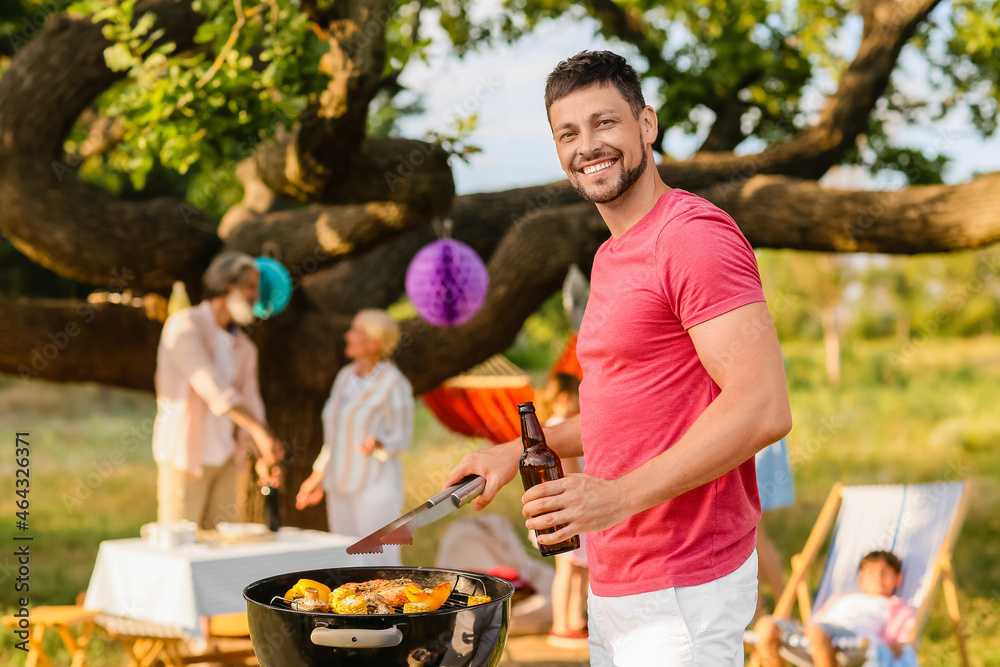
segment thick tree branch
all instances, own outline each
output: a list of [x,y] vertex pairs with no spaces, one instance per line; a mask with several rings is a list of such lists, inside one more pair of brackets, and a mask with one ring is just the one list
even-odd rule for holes
[[[738,178],[705,188],[697,184],[702,175],[689,173],[679,165],[660,165],[660,173],[669,184],[705,196],[731,214],[754,246],[835,252],[858,251],[908,254],[970,249],[1000,241],[1000,224],[992,213],[1000,206],[999,174],[984,176],[968,184],[953,186],[917,186],[896,192],[844,191],[821,188],[815,182],[783,177]],[[435,239],[434,230],[426,226],[406,231],[390,241],[306,276],[301,283],[304,296],[315,307],[327,313],[350,313],[366,307],[387,307],[403,294],[406,267],[420,248]],[[457,197],[449,216],[454,222],[453,237],[471,245],[483,258],[490,258],[503,237],[521,218],[543,211],[571,208],[580,216],[588,209],[571,207],[580,201],[574,190],[564,181],[541,186]],[[599,221],[597,210],[591,206],[589,215]]]
[[[352,257],[304,278],[302,286],[306,298],[318,308],[328,312],[353,312],[366,307],[386,307],[398,299],[403,292],[406,267],[419,249],[437,238],[430,224],[404,232],[388,242],[380,244],[367,253]],[[493,193],[482,193],[457,197],[448,217],[453,221],[452,237],[468,244],[485,259],[489,259],[508,230],[522,218],[564,205],[580,203],[580,198],[566,181]]]
[[993,173],[959,185],[914,186],[898,191],[845,191],[823,188],[813,181],[761,176],[734,186],[720,185],[698,193],[730,212],[754,247],[784,248],[832,252],[864,252],[902,254],[946,252],[982,247],[1000,241],[1000,218],[995,214],[1000,206],[1000,173]]
[[873,0],[861,8],[865,21],[861,43],[855,58],[842,74],[835,94],[829,99],[816,124],[800,132],[790,140],[764,153],[741,158],[730,155],[698,155],[693,161],[701,166],[728,169],[731,174],[771,174],[818,179],[832,166],[839,163],[855,143],[857,137],[867,126],[872,109],[885,91],[903,46],[915,32],[917,26],[941,0]]
[[418,227],[447,212],[453,202],[454,186],[446,152],[432,144],[415,140],[372,138],[363,143],[353,171],[345,180],[343,187],[345,204],[337,206],[316,205],[290,210],[278,210],[283,200],[261,180],[252,160],[238,165],[237,176],[244,188],[244,199],[223,217],[219,232],[228,247],[258,254],[278,247],[281,261],[293,266],[308,257],[352,255],[407,229]]
[[[73,124],[95,97],[123,76],[106,68],[103,52],[108,45],[99,27],[88,20],[51,16],[42,32],[17,55],[0,81],[0,225],[0,230],[23,254],[61,275],[100,286],[112,280],[115,272],[133,274],[128,286],[135,291],[168,289],[175,278],[197,285],[200,272],[220,244],[213,230],[200,227],[193,208],[166,197],[143,202],[121,202],[78,180],[70,166],[58,161],[63,154],[62,143]],[[191,44],[199,18],[188,3],[177,0],[154,0],[141,3],[136,12],[153,11],[158,17],[157,27],[165,30],[163,39],[175,41],[181,50]]]
[[157,345],[162,324],[147,317],[143,309],[130,306],[89,303],[85,301],[0,298],[0,372],[22,377],[63,382],[92,382],[133,389],[152,391]]
[[335,206],[312,205],[308,207],[265,214],[250,214],[230,229],[220,227],[220,234],[228,249],[239,250],[252,255],[267,254],[271,248],[278,248],[280,261],[290,265],[300,264],[308,257],[321,258],[340,257],[367,249],[377,242],[383,241],[405,229],[424,224],[427,220],[420,216],[415,216],[408,208],[392,202],[370,202],[366,204]]

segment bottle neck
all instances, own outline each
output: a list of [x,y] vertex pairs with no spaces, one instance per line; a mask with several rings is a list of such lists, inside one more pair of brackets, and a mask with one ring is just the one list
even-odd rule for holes
[[540,445],[545,447],[545,438],[541,426],[535,413],[531,412],[521,415],[521,422],[522,444],[525,449]]

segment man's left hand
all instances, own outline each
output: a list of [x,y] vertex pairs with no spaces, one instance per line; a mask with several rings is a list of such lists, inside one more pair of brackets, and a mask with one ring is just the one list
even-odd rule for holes
[[524,516],[529,517],[525,524],[528,529],[536,531],[557,526],[563,527],[552,534],[535,534],[539,544],[556,544],[578,534],[601,531],[613,526],[630,516],[626,496],[619,487],[617,480],[606,480],[583,474],[573,474],[558,480],[546,482],[532,487],[522,497]]

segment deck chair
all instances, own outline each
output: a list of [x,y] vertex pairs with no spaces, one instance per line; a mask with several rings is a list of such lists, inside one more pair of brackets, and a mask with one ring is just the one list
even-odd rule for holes
[[[969,487],[967,481],[910,485],[834,486],[801,553],[792,558],[792,574],[771,616],[788,620],[797,600],[802,624],[807,623],[814,609],[819,609],[834,593],[857,591],[856,577],[858,564],[863,556],[874,550],[890,550],[902,559],[903,579],[897,594],[916,610],[915,643],[927,618],[938,584],[943,588],[948,613],[954,623],[961,664],[965,667],[969,665],[951,560],[951,555],[967,510]],[[826,565],[815,600],[810,600],[808,573],[831,529],[833,533],[828,552]],[[809,667],[813,665],[805,638],[799,636],[780,648],[781,657],[794,665]],[[838,647],[838,662],[845,666],[862,664],[865,658],[864,643],[853,642]],[[756,635],[752,631],[745,634],[744,644],[751,653],[755,652]]]

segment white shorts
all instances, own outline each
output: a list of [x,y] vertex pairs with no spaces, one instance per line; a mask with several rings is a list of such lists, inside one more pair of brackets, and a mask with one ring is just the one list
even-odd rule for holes
[[653,665],[676,667],[740,667],[744,666],[743,633],[756,611],[758,554],[754,551],[744,564],[731,574],[701,585],[668,589],[620,597],[599,597],[590,592],[588,599],[588,624],[591,667],[649,667]]

